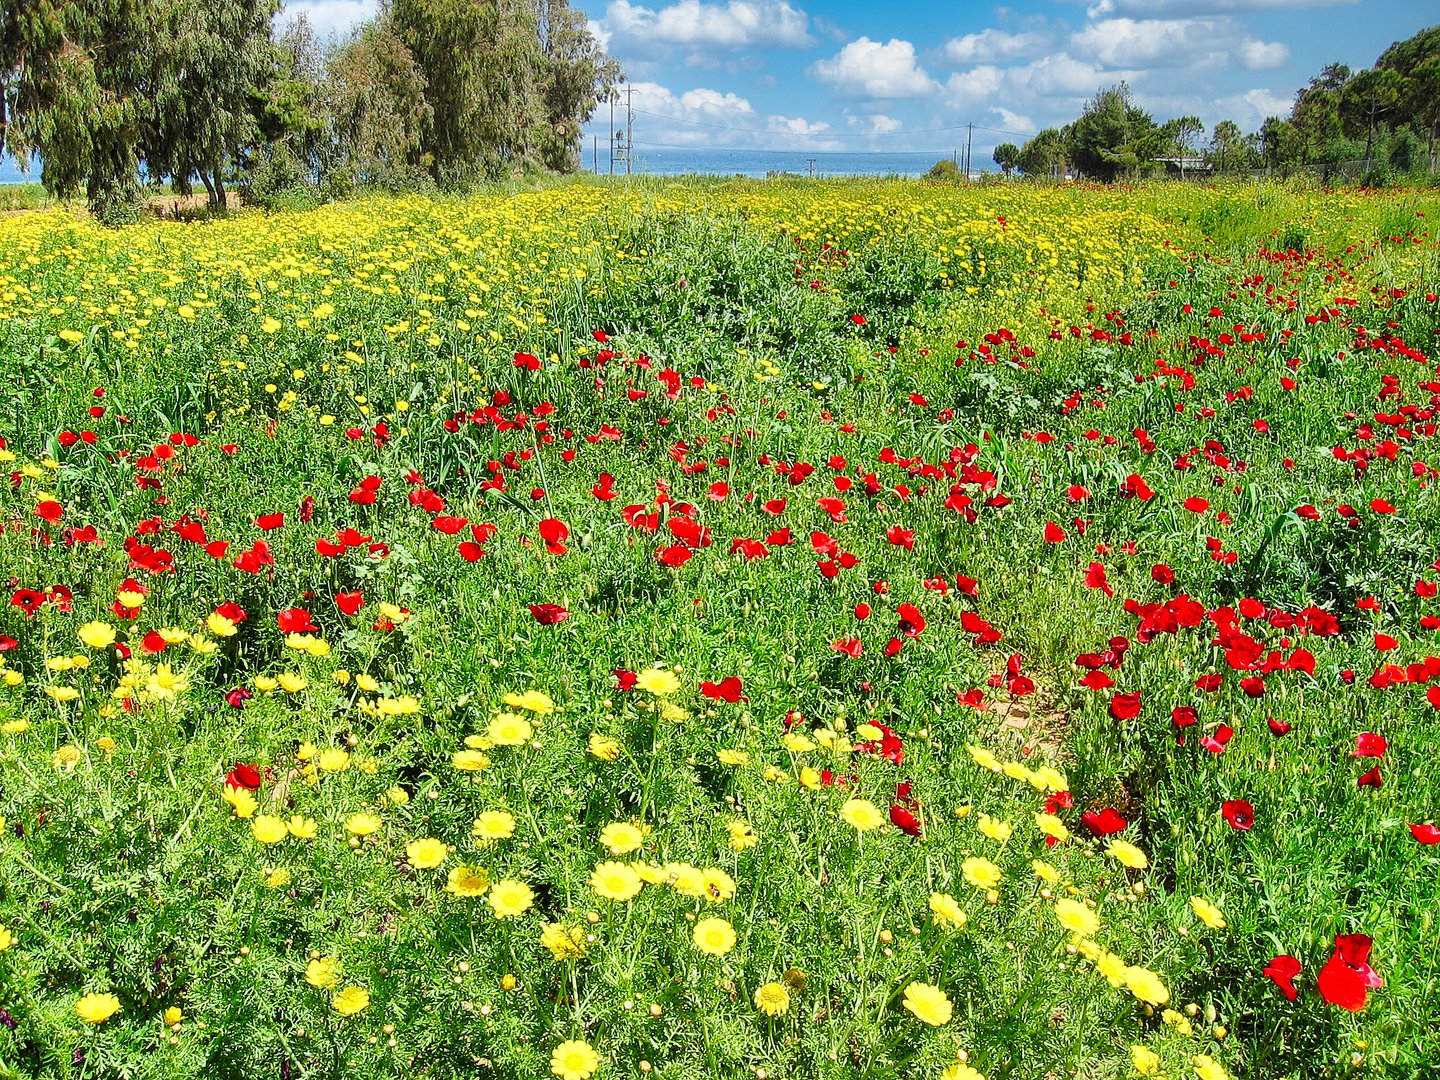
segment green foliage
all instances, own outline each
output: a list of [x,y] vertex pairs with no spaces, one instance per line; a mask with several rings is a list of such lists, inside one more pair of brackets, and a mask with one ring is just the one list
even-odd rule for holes
[[1137,176],[1164,147],[1165,137],[1149,115],[1133,103],[1127,84],[1123,83],[1103,90],[1085,107],[1081,115],[1070,127],[1068,143],[1072,161],[1084,176],[1108,182],[1124,176]]
[[1006,177],[1010,176],[1012,172],[1019,164],[1021,156],[1021,149],[1012,143],[1004,142],[995,147],[992,157],[996,164],[1000,166]]
[[926,179],[937,181],[954,181],[960,179],[958,165],[952,159],[940,159],[926,173]]
[[1019,155],[1016,163],[1021,172],[1028,177],[1062,178],[1065,170],[1069,151],[1066,141],[1058,129],[1050,128],[1043,130],[1026,142]]

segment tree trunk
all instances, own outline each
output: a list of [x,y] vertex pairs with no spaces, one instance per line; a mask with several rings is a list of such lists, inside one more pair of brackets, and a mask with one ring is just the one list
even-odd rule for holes
[[214,172],[213,187],[211,195],[211,208],[223,210],[228,209],[228,198],[218,166]]

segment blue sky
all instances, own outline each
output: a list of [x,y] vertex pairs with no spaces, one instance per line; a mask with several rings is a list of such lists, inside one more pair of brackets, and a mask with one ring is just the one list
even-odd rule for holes
[[[1020,142],[1040,128],[1069,121],[1098,89],[1124,79],[1156,120],[1194,113],[1209,127],[1227,117],[1253,132],[1268,115],[1288,113],[1295,91],[1329,61],[1368,67],[1384,48],[1440,20],[1434,0],[1213,0],[1095,0],[1070,3],[1015,2],[1010,4],[776,0],[586,0],[572,4],[588,15],[592,30],[623,65],[634,88],[634,141],[643,146],[714,146],[817,151],[838,150],[945,151],[964,140],[964,124],[974,122],[975,161],[986,161],[997,141]],[[320,29],[342,31],[374,13],[376,0],[291,0],[289,11],[305,10]],[[591,126],[604,142],[607,115]]]

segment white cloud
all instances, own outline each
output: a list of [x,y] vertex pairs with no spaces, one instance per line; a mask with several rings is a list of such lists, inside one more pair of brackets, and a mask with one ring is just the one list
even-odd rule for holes
[[1036,32],[1009,33],[995,28],[988,28],[980,32],[948,39],[941,47],[941,55],[948,62],[959,65],[984,63],[1032,57],[1042,52],[1052,43],[1048,35]]
[[1294,101],[1291,97],[1277,94],[1268,89],[1256,88],[1243,93],[1215,100],[1214,107],[1222,118],[1232,119],[1246,132],[1257,131],[1268,117],[1275,116],[1287,117]]
[[1039,129],[1030,117],[1012,112],[1004,107],[991,107],[991,112],[998,116],[1005,130],[1024,135],[1032,134]]
[[785,0],[729,0],[725,3],[708,4],[695,0],[685,0],[657,10],[633,4],[626,0],[613,0],[598,25],[606,43],[619,39],[627,47],[644,49],[656,46],[681,45],[729,49],[756,47],[807,48],[815,43],[808,31],[808,16]]
[[919,65],[913,44],[905,40],[893,39],[883,44],[864,36],[849,43],[830,59],[817,61],[807,70],[842,96],[892,99],[918,97],[936,92],[940,87]]
[[379,0],[293,0],[287,2],[278,17],[280,26],[303,13],[312,26],[322,37],[331,34],[345,35],[362,23],[376,18],[379,12]]
[[1189,67],[1202,62],[1222,62],[1225,51],[1237,48],[1247,39],[1244,27],[1233,20],[1201,18],[1181,19],[1148,19],[1112,18],[1089,24],[1072,36],[1070,44],[1079,55],[1095,59],[1108,66],[1124,65],[1135,68],[1168,67]]
[[[774,114],[761,116],[746,97],[709,88],[694,88],[678,94],[655,81],[633,82],[634,136],[639,154],[649,145],[712,147],[733,147],[748,146],[776,149],[834,149],[836,141],[822,138],[832,128],[828,122]],[[600,129],[596,134],[604,141],[608,112],[595,116]],[[624,125],[617,109],[617,128]]]
[[799,117],[789,118],[778,115],[772,115],[767,118],[767,125],[770,130],[778,133],[807,136],[821,134],[830,130],[830,125],[826,122],[811,122]]
[[1283,42],[1264,42],[1253,39],[1247,39],[1240,44],[1237,51],[1241,62],[1241,66],[1252,71],[1269,70],[1281,67],[1289,60],[1290,52],[1289,47]]
[[903,120],[880,113],[855,114],[846,108],[844,115],[850,128],[858,133],[871,134],[890,134],[901,131],[903,127]]

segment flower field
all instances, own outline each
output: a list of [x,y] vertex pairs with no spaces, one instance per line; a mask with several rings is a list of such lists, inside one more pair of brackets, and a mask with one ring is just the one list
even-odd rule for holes
[[1255,1078],[1431,1076],[1440,1055],[1440,489],[1440,260],[1433,193],[698,181],[611,188],[586,183],[460,200],[392,200],[107,231],[55,209],[0,219],[0,571],[0,1075],[42,1077],[540,1077]]

